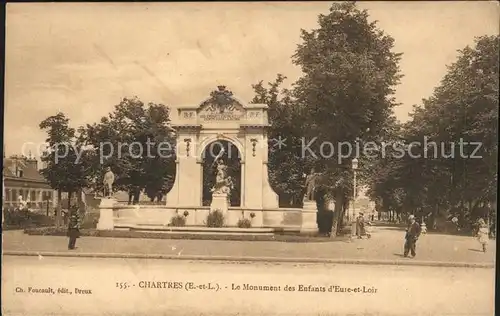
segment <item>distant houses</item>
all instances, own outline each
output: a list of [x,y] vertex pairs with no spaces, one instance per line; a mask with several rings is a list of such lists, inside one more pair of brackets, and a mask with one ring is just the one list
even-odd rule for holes
[[37,209],[43,209],[56,207],[57,201],[57,194],[49,185],[40,173],[38,169],[38,162],[34,157],[18,156],[14,155],[7,158],[3,158],[4,195],[3,204],[4,207],[18,207],[20,195],[25,201],[29,201],[30,208]]

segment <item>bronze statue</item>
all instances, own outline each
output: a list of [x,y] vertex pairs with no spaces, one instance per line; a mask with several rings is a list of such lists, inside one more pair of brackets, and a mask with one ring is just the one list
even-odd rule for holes
[[305,187],[306,187],[305,200],[312,201],[314,201],[315,197],[316,187],[317,182],[319,174],[321,173],[316,173],[314,168],[312,168],[310,174],[306,176]]
[[104,196],[107,197],[111,197],[113,192],[113,188],[112,187],[115,180],[115,176],[110,167],[107,167],[106,170],[103,181],[104,187]]

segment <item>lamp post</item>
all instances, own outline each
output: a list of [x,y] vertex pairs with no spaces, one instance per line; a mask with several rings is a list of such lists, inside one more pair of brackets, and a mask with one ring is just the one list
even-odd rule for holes
[[358,166],[358,160],[359,159],[355,158],[352,160],[353,180],[353,199],[352,204],[351,225],[351,234],[350,238],[352,239],[356,233],[356,225],[355,210],[356,190],[357,185],[356,180],[356,173]]

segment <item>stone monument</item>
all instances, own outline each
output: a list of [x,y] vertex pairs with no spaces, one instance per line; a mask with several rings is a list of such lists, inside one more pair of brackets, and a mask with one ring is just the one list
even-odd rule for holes
[[320,174],[321,173],[316,173],[314,168],[312,168],[310,174],[306,176],[305,186],[306,190],[303,203],[301,233],[318,233],[317,220],[317,214],[318,210],[315,198],[316,188]]
[[227,173],[227,167],[222,159],[216,159],[217,167],[216,182],[213,188],[211,189],[212,193],[212,199],[210,207],[210,211],[214,211],[217,210],[221,211],[225,218],[227,218],[229,206],[230,195],[233,188],[233,184],[231,178]]
[[[176,138],[178,150],[182,153],[176,161],[176,176],[172,189],[167,193],[166,202],[166,208],[199,207],[198,213],[204,212],[203,205],[203,179],[204,165],[203,152],[213,144],[219,141],[226,141],[234,145],[240,155],[241,170],[239,176],[226,181],[237,181],[235,188],[239,187],[239,191],[233,190],[229,184],[224,185],[228,191],[225,196],[239,194],[240,204],[239,208],[250,209],[254,212],[260,210],[279,209],[278,196],[274,191],[268,181],[268,145],[267,130],[269,126],[267,111],[269,107],[265,104],[244,103],[237,99],[227,87],[221,85],[211,92],[209,97],[200,103],[186,106],[177,106],[178,117],[172,125],[176,130]],[[278,224],[282,218],[273,219],[274,214],[282,214],[279,212],[267,212],[266,221],[271,225]],[[212,204],[216,203],[217,199],[222,200],[216,187],[213,193]],[[241,209],[235,210],[229,204],[230,212],[241,214]]]
[[110,167],[107,167],[103,178],[104,190],[104,197],[101,201],[99,207],[100,211],[100,215],[97,227],[98,230],[110,230],[114,229],[114,223],[113,206],[117,203],[116,199],[112,198],[113,188],[113,184],[115,180],[115,176]]

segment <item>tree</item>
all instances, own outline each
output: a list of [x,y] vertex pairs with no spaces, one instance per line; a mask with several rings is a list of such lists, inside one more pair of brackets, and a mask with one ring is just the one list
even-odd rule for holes
[[[387,163],[388,159],[377,166],[377,172],[392,175],[392,180],[388,177],[379,177],[372,184],[372,193],[379,197],[390,187],[403,189],[407,198],[403,206],[413,212],[425,214],[432,213],[431,220],[435,219],[443,209],[461,213],[465,217],[468,212],[472,219],[488,212],[482,211],[496,200],[497,165],[498,147],[497,143],[498,127],[498,93],[499,77],[498,50],[499,36],[484,36],[476,39],[476,44],[474,48],[468,46],[459,52],[458,60],[448,67],[448,72],[434,92],[432,96],[422,101],[422,105],[414,108],[411,121],[405,124],[402,137],[407,144],[413,141],[426,144],[413,149],[422,156],[414,159],[407,157]],[[388,196],[386,204],[394,203]],[[401,174],[397,178],[393,174]],[[474,143],[481,144],[478,148]]]
[[175,141],[173,130],[170,126],[169,108],[164,105],[151,103],[146,105],[136,97],[134,98],[124,98],[107,117],[103,117],[99,123],[89,124],[81,128],[81,143],[93,149],[94,186],[97,191],[102,191],[102,174],[105,166],[111,167],[116,176],[114,187],[118,190],[133,192],[138,188],[145,189],[146,193],[150,199],[161,198],[172,185],[175,174]]
[[[353,2],[333,4],[328,15],[321,14],[318,20],[320,28],[309,31],[302,30],[302,41],[293,57],[294,63],[302,68],[303,76],[296,82],[293,93],[300,111],[304,129],[304,137],[309,140],[317,139],[310,147],[313,153],[321,153],[326,144],[333,144],[336,150],[335,154],[316,155],[316,162],[325,173],[325,185],[335,200],[335,219],[332,233],[336,234],[344,214],[347,201],[352,195],[352,174],[349,164],[354,155],[349,152],[349,146],[338,146],[343,143],[353,144],[381,140],[389,134],[395,122],[393,108],[397,104],[393,98],[394,89],[401,77],[399,70],[399,62],[401,54],[393,52],[394,40],[377,27],[377,23],[368,21],[368,11],[359,10]],[[364,172],[371,162],[366,157],[360,156],[360,178],[361,182],[365,179]]]
[[41,159],[47,166],[40,171],[51,187],[58,191],[58,206],[56,210],[56,225],[59,226],[61,222],[61,198],[62,192],[68,192],[68,202],[71,203],[71,197],[73,193],[77,192],[82,188],[88,185],[88,168],[85,164],[86,160],[80,156],[81,149],[76,143],[75,129],[69,126],[69,119],[62,113],[57,113],[56,115],[48,117],[40,123],[39,127],[48,133],[48,137],[45,141],[50,145],[48,149]]
[[[251,86],[255,93],[252,103],[268,104],[268,117],[270,125],[268,134],[270,153],[268,158],[269,174],[270,184],[277,192],[280,197],[280,204],[283,206],[301,206],[304,193],[304,180],[303,173],[309,173],[306,162],[301,156],[301,143],[302,127],[300,113],[296,110],[298,109],[289,90],[280,87],[287,78],[279,73],[274,82],[269,82],[267,89],[261,81]],[[276,142],[283,140],[282,146]]]

